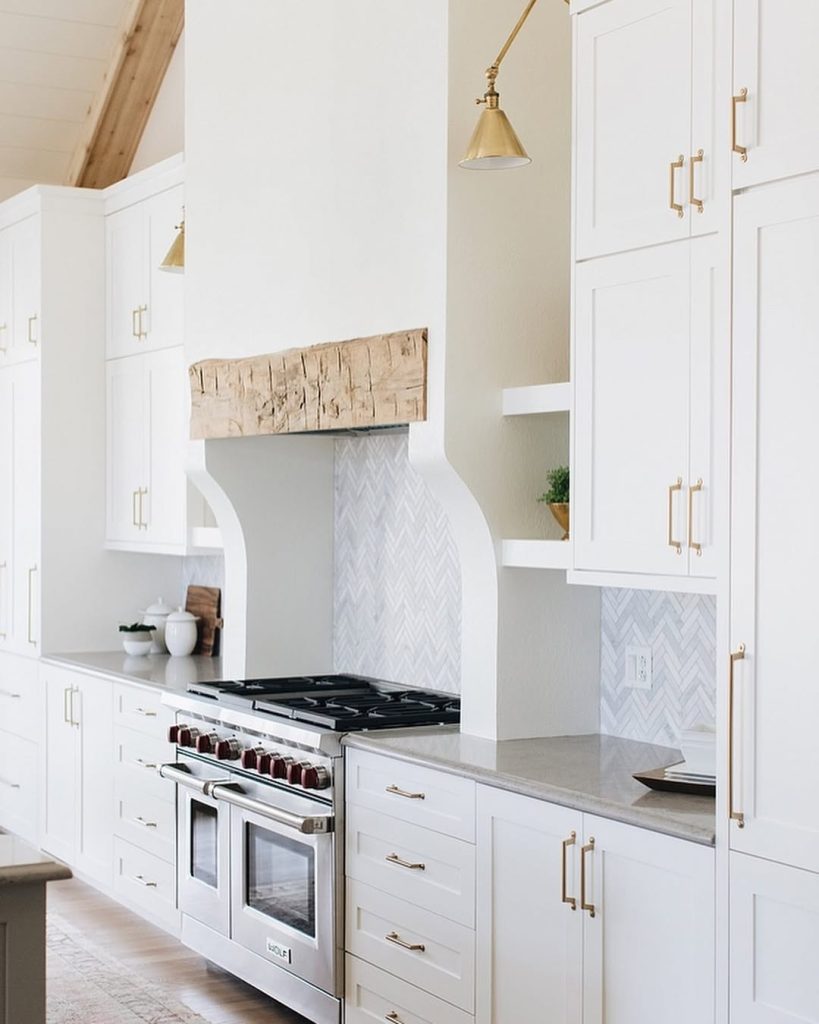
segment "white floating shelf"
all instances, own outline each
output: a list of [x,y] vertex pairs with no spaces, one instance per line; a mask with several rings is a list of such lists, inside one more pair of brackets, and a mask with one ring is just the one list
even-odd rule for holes
[[502,545],[502,563],[504,567],[567,570],[572,569],[571,560],[572,547],[569,541],[551,540],[503,540]]
[[570,412],[572,402],[571,383],[559,383],[509,388],[503,389],[503,415],[508,416],[560,412]]
[[218,527],[195,527],[191,529],[190,542],[190,546],[197,549],[204,549],[216,551],[223,550],[223,543],[221,531]]

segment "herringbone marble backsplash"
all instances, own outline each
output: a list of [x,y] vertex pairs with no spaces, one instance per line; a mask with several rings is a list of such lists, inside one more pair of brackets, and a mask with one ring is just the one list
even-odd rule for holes
[[[601,732],[678,748],[680,732],[701,722],[713,724],[715,717],[715,686],[716,606],[715,597],[619,589],[603,589],[601,609]],[[626,646],[631,644],[651,647],[653,663],[653,688],[649,691],[629,688],[624,685]]]
[[390,433],[340,439],[335,445],[335,540],[334,661],[336,670],[372,675],[408,685],[460,692],[461,583],[458,554],[447,517],[409,461],[407,435]]

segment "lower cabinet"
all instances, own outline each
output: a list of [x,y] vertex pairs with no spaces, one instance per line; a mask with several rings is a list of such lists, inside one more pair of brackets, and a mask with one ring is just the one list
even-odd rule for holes
[[401,979],[349,954],[346,959],[345,1024],[369,1024],[373,1022],[395,1024],[472,1024],[474,1018],[465,1012]]
[[38,662],[32,658],[0,653],[0,827],[37,845],[38,841],[38,805],[39,783],[41,771],[38,740],[40,732],[42,702],[38,676]]
[[819,975],[816,970],[819,945],[819,874],[739,853],[730,855],[730,952],[731,1024],[819,1024]]
[[508,1021],[542,1019],[547,1006],[549,1024],[707,1024],[714,1019],[714,849],[479,785],[478,790],[476,1024],[504,1024]]

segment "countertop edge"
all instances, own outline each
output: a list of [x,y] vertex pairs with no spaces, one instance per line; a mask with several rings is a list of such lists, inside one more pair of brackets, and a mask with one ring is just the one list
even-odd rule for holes
[[437,758],[393,750],[362,733],[349,733],[343,738],[342,745],[435,770],[443,771],[490,786],[624,823],[712,848],[716,845],[715,830],[706,830],[686,822],[677,822],[664,816],[658,816],[649,811],[638,811],[620,804],[613,804],[582,792],[486,769],[470,766],[444,758]]
[[70,879],[73,875],[72,871],[67,866],[55,861],[39,863],[10,865],[0,868],[0,888],[11,885],[20,885]]
[[167,688],[161,684],[150,680],[127,674],[121,671],[100,669],[78,660],[73,660],[69,655],[44,655],[39,659],[43,663],[51,665],[59,668],[63,668],[104,679],[120,681],[154,690]]

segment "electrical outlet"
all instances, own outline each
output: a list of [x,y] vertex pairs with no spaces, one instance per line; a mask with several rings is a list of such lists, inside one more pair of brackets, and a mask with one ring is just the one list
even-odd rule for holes
[[652,654],[650,647],[635,646],[631,645],[626,647],[626,664],[625,683],[628,687],[648,690],[652,689],[653,677]]

